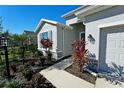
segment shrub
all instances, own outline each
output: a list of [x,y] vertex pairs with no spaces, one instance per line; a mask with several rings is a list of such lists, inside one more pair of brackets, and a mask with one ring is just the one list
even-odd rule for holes
[[18,71],[21,72],[24,70],[24,66],[22,65],[21,64],[18,68]]
[[43,52],[39,51],[36,52],[38,52],[39,62],[39,66],[42,65],[43,67],[45,60],[45,55],[44,57]]
[[23,76],[29,81],[31,80],[33,73],[32,69],[29,67],[25,68],[24,69],[22,72]]
[[36,55],[37,46],[33,44],[31,44],[30,46],[29,44],[29,49],[33,56],[37,56]]
[[11,88],[19,88],[21,84],[19,81],[13,79],[11,80],[6,83],[6,87]]
[[33,60],[28,63],[32,66],[36,65],[35,64],[35,63],[33,59],[31,59]]
[[81,71],[84,64],[87,62],[86,59],[87,51],[89,51],[85,49],[86,42],[85,42],[83,38],[82,40],[74,41],[72,45],[73,50],[72,59],[75,64],[75,62],[78,63],[79,67],[80,72]]
[[43,78],[43,76],[38,73],[37,73],[34,75],[33,76],[31,81],[32,87],[38,88],[42,87],[41,84],[46,82],[44,81],[47,79]]
[[17,70],[17,65],[13,64],[10,66],[13,72],[16,72]]
[[0,76],[6,76],[6,65],[0,65]]
[[40,64],[43,66],[45,62],[45,58],[46,57],[42,56],[40,58]]
[[1,84],[0,82],[0,88],[4,87],[5,85],[3,81]]
[[46,52],[47,50],[48,49],[52,48],[52,41],[49,39],[43,39],[41,40],[41,44],[42,44],[45,49],[46,47]]
[[28,62],[24,64],[24,68],[29,68],[30,67],[30,63]]
[[46,50],[48,60],[52,61],[51,60],[52,58],[52,54],[50,50],[52,47],[52,41],[49,39],[43,39],[42,38],[41,43]]

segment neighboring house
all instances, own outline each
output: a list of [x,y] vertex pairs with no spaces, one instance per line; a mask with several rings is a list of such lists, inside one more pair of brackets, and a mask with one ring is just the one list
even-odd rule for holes
[[37,40],[38,44],[38,50],[43,51],[44,51],[44,49],[40,42],[42,38],[43,39],[44,38],[45,39],[50,38],[53,43],[52,49],[51,50],[53,54],[53,58],[57,58],[55,59],[61,58],[65,56],[71,55],[72,53],[72,45],[71,47],[72,42],[76,39],[76,32],[72,30],[73,29],[69,26],[63,25],[65,24],[57,23],[59,22],[43,19],[41,19],[35,30],[35,31],[37,34],[38,42]]
[[82,24],[82,26],[85,26],[85,39],[87,43],[86,48],[87,49],[89,50],[91,56],[93,56],[90,58],[93,58],[98,61],[98,70],[101,71],[109,71],[109,69],[112,65],[112,63],[116,63],[114,64],[124,67],[124,6],[120,6],[102,5],[84,5],[86,6],[82,6],[62,16],[64,18],[67,20],[66,23],[68,25],[75,25],[79,23],[80,21]]
[[27,40],[27,44],[30,45],[32,44],[37,45],[37,36],[35,32],[31,31],[24,30],[23,34],[27,36],[28,37]]

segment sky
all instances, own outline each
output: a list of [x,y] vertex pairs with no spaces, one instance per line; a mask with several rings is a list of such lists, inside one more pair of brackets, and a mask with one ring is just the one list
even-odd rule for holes
[[60,17],[64,14],[70,11],[79,7],[79,5],[51,5],[53,6],[47,5],[19,5],[21,6],[15,5],[4,5],[2,6],[1,4],[0,9],[0,17],[2,17],[3,26],[4,30],[3,28],[4,31],[8,30],[11,33],[15,34],[19,34],[23,33],[24,30],[33,31],[34,31],[34,30],[39,22],[41,18],[52,20],[62,23],[66,24],[65,23],[65,22],[64,18]]

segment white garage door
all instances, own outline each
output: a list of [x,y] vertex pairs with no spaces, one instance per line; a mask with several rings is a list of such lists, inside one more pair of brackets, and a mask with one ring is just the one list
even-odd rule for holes
[[101,43],[100,48],[101,46],[100,51],[101,49],[100,53],[101,51],[100,56],[101,60],[100,64],[103,65],[100,67],[107,69],[104,67],[108,66],[108,67],[112,66],[112,63],[115,63],[117,65],[124,66],[124,30],[123,26],[119,27],[115,27],[103,29],[101,31]]

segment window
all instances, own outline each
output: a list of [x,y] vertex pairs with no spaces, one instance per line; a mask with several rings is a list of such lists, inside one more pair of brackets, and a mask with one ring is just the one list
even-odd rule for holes
[[41,34],[42,36],[41,35],[42,39],[48,39],[48,32],[44,32]]
[[79,35],[79,39],[80,39],[84,38],[85,40],[85,32],[80,32]]

